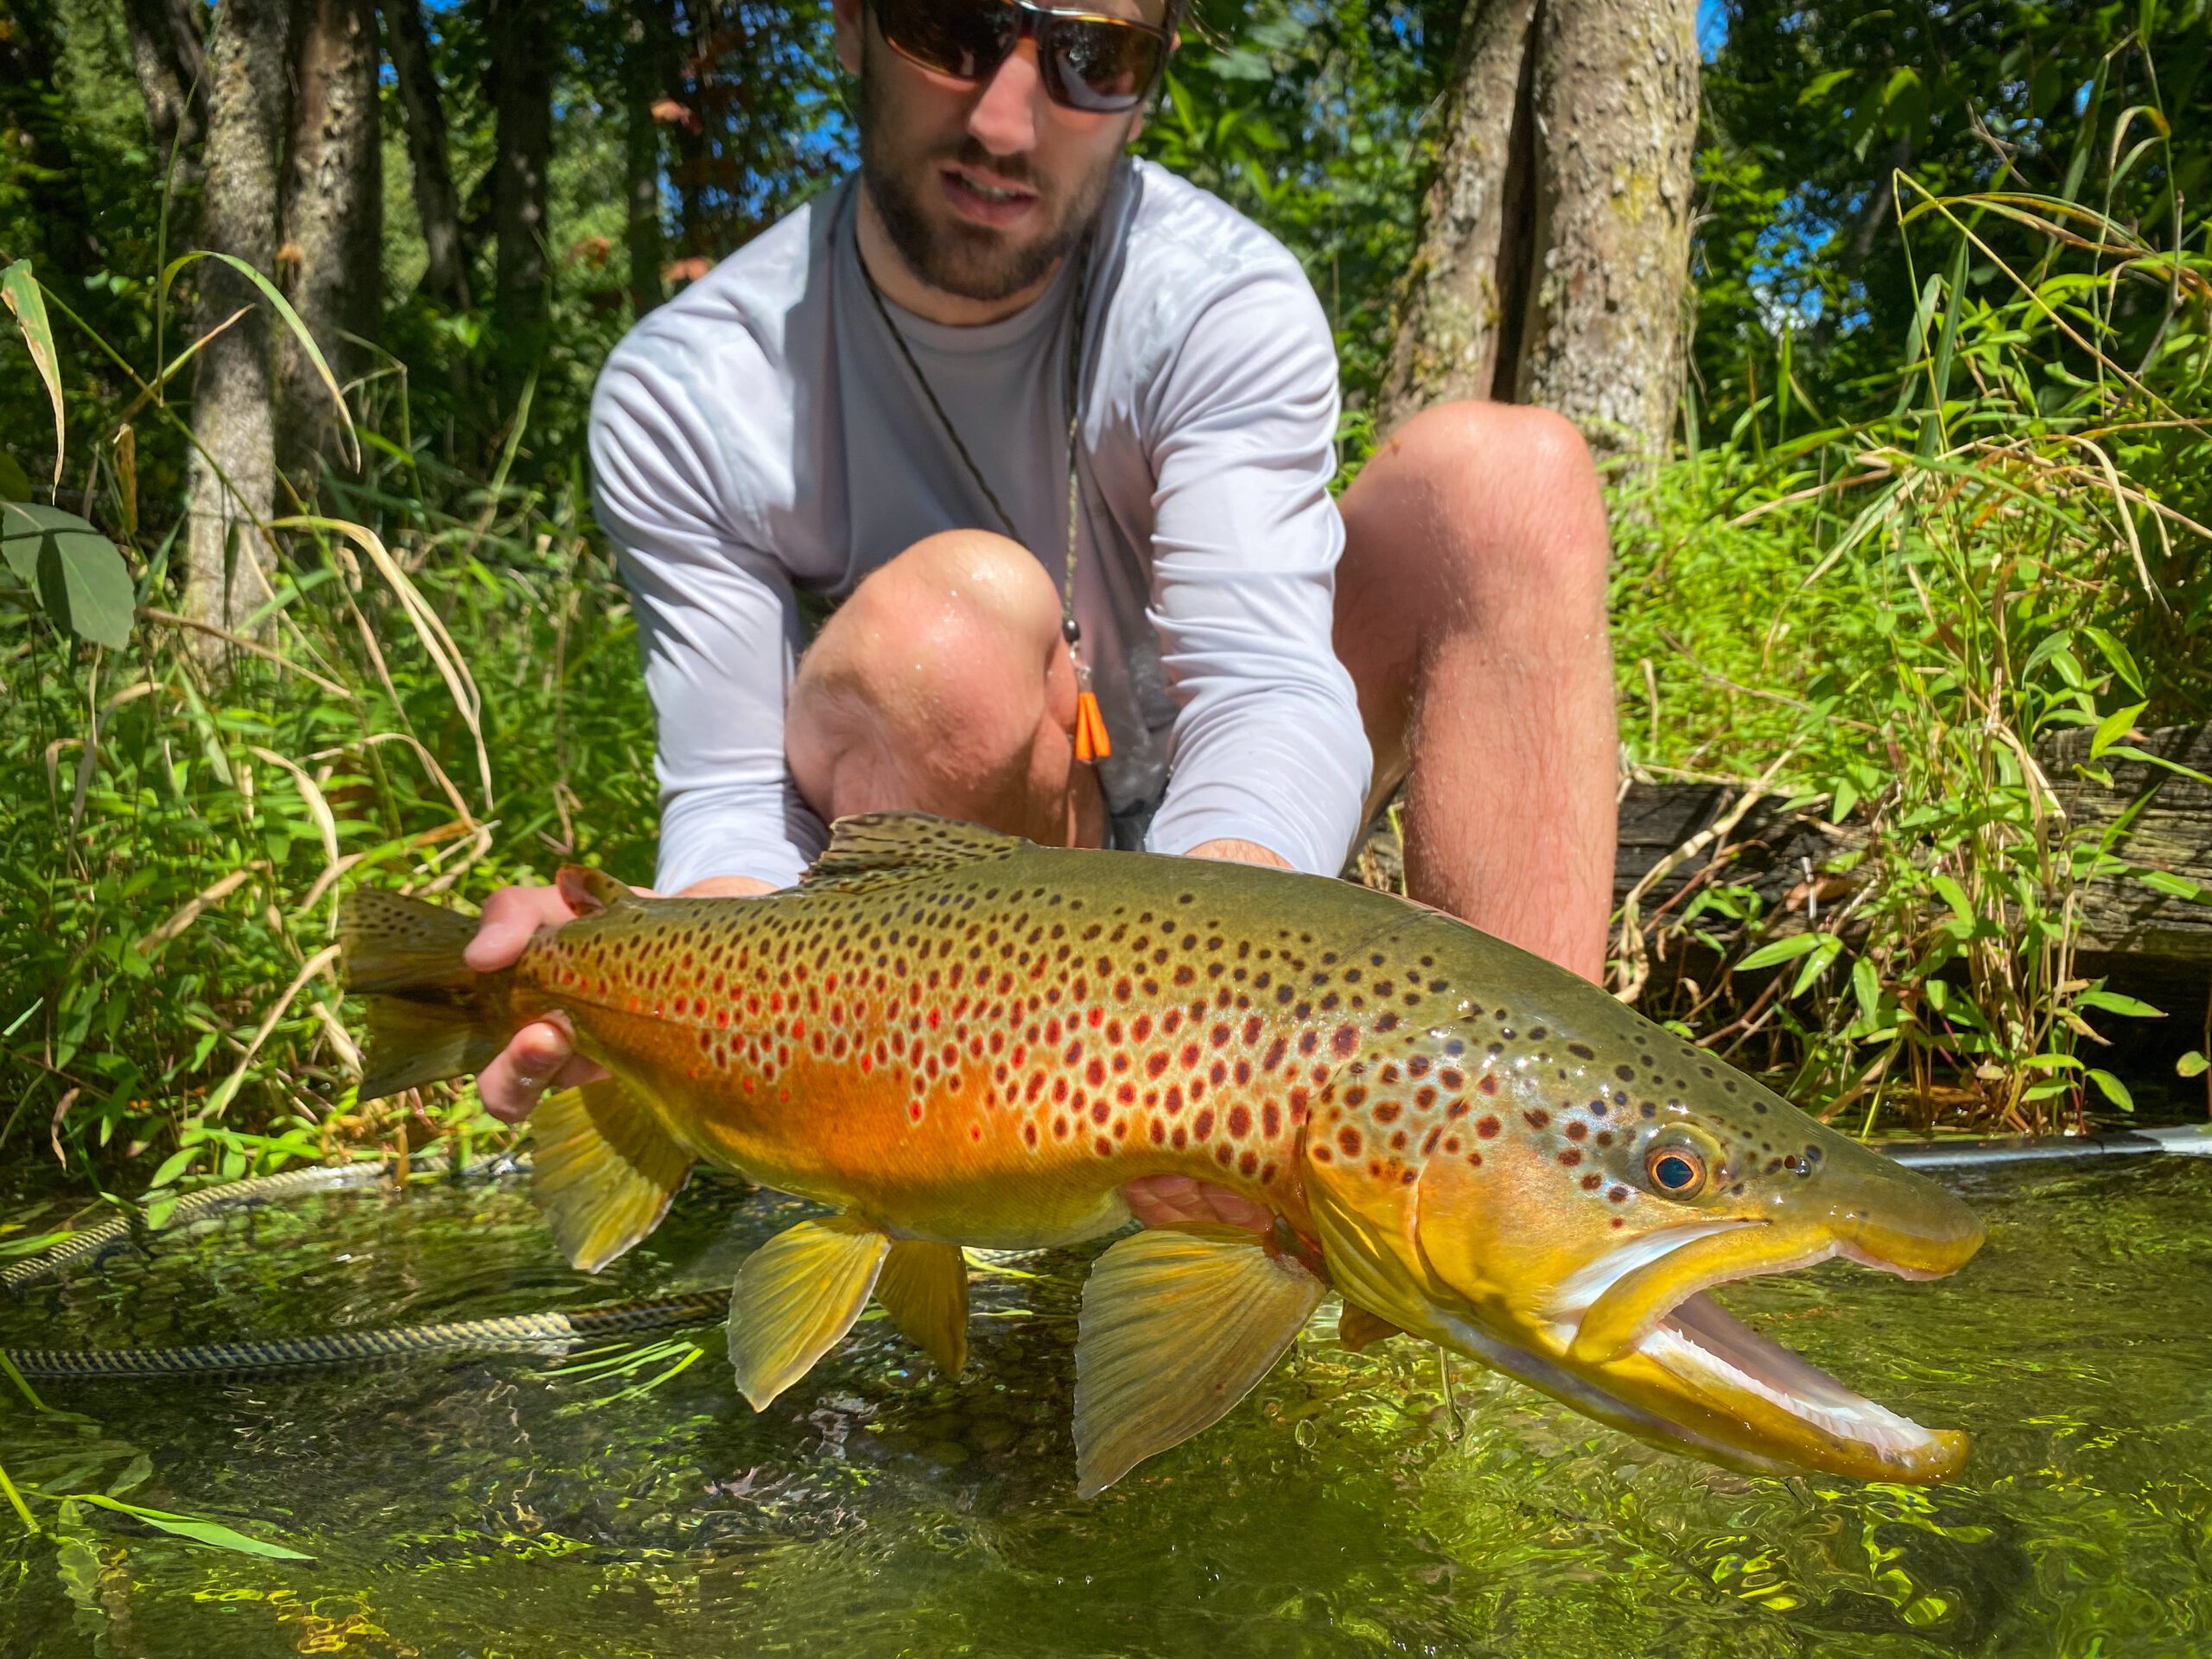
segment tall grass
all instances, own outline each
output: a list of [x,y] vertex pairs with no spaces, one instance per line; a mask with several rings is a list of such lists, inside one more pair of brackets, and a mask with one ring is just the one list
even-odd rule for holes
[[[1722,971],[1662,1012],[1731,1057],[1790,1070],[1793,1091],[1865,1128],[1887,1111],[1911,1123],[2044,1129],[2080,1116],[2091,1100],[2132,1109],[2127,1084],[2093,1058],[2113,1020],[2158,1013],[2076,971],[2083,890],[2091,880],[2133,877],[2202,899],[2194,883],[2129,867],[2115,852],[2119,826],[2069,821],[2036,753],[2044,741],[2071,727],[2092,729],[2088,779],[2109,784],[2108,758],[2152,759],[2129,743],[2139,726],[2202,717],[2209,683],[2194,643],[2212,590],[2202,500],[2212,473],[2212,427],[2202,418],[2212,280],[2202,216],[2178,247],[2152,248],[2087,200],[2001,189],[1938,200],[1898,176],[1900,219],[1915,252],[1936,256],[1887,414],[1847,426],[1824,423],[1796,392],[1783,340],[1773,384],[1716,442],[1691,443],[1640,499],[1615,593],[1624,736],[1656,776],[1728,776],[1842,827],[1843,850],[1775,910],[1718,861],[1689,899],[1656,924],[1633,906],[1619,919],[1615,984],[1639,995],[1654,952],[1690,937],[1722,954]],[[2109,130],[2114,168],[2158,148],[2163,127],[2129,111]],[[2033,260],[2008,263],[1993,244],[1995,228],[2029,232]]]
[[[85,1170],[145,1155],[158,1192],[192,1171],[234,1174],[364,1143],[397,1143],[487,1127],[465,1090],[361,1107],[352,1094],[359,1061],[341,1015],[334,938],[340,893],[363,880],[473,895],[576,858],[645,880],[652,847],[652,728],[626,601],[572,477],[527,488],[509,481],[522,424],[488,483],[442,470],[410,434],[404,379],[390,372],[353,389],[366,459],[358,475],[327,480],[323,512],[289,515],[270,528],[284,551],[264,611],[226,641],[188,626],[169,608],[176,530],[138,532],[128,426],[108,426],[79,505],[123,549],[135,613],[120,645],[92,645],[57,615],[54,594],[0,576],[0,664],[8,713],[0,740],[0,1147],[39,1147]],[[149,402],[138,420],[176,419]]]
[[[1797,387],[1783,337],[1771,384],[1723,433],[1700,433],[1694,399],[1682,454],[1622,494],[1615,615],[1625,736],[1648,775],[1731,777],[1845,827],[1847,849],[1780,907],[1715,863],[1681,904],[1622,918],[1616,987],[1740,1062],[1785,1070],[1796,1095],[1865,1128],[1883,1117],[2045,1128],[2126,1085],[2088,1056],[2101,1024],[2144,1010],[2078,976],[2073,953],[2084,882],[2123,868],[2098,833],[2060,815],[2033,753],[2056,730],[2091,727],[2100,756],[2126,754],[2138,723],[2200,714],[2210,685],[2193,645],[2212,595],[2201,501],[2212,463],[2202,408],[2211,271],[2202,224],[2176,248],[2146,247],[2088,199],[1994,190],[1958,200],[1916,199],[1900,179],[1904,232],[1936,263],[1878,418],[1830,423]],[[137,1160],[127,1184],[160,1197],[182,1179],[486,1128],[466,1089],[360,1106],[332,950],[339,896],[363,880],[473,898],[575,858],[644,878],[655,832],[649,719],[628,612],[572,467],[516,467],[531,434],[526,404],[488,480],[447,470],[413,432],[404,373],[391,366],[346,389],[363,442],[360,472],[326,479],[321,510],[270,527],[284,552],[264,616],[214,659],[170,607],[175,525],[137,497],[136,427],[182,424],[146,364],[137,404],[73,427],[103,432],[67,499],[123,552],[130,614],[95,645],[52,590],[0,575],[0,1149],[41,1149],[95,1176]],[[1692,937],[1721,953],[1720,973],[1662,1005],[1649,973],[1655,956]],[[2028,232],[2036,257],[2000,261],[1989,231]],[[56,351],[111,352],[62,317]],[[2120,354],[2149,304],[2158,319],[2149,346]],[[10,303],[37,308],[19,268]]]

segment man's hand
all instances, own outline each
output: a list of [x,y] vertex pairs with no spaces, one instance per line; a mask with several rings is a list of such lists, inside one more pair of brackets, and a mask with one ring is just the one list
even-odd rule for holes
[[1283,869],[1291,869],[1289,861],[1263,845],[1247,840],[1234,838],[1220,838],[1203,842],[1189,849],[1185,856],[1210,858],[1229,861],[1238,861]]
[[[557,1012],[522,1027],[478,1077],[478,1093],[487,1111],[505,1122],[519,1122],[529,1114],[547,1086],[572,1087],[607,1076],[604,1068],[575,1052],[572,1031],[565,1015]],[[542,928],[556,928],[575,918],[575,913],[554,887],[511,887],[496,891],[485,904],[478,933],[463,951],[466,965],[480,973],[512,966],[532,937]],[[684,889],[684,896],[753,896],[772,891],[768,883],[747,877],[715,877]],[[651,889],[636,888],[642,896],[658,896]]]

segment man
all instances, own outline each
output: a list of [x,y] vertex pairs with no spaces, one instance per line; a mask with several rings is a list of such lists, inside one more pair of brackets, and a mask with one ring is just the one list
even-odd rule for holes
[[[633,329],[603,371],[591,419],[595,499],[634,600],[658,722],[664,811],[658,890],[749,896],[790,884],[842,814],[904,807],[970,819],[1055,844],[1109,845],[1336,873],[1361,825],[1403,779],[1408,887],[1414,895],[1594,978],[1601,969],[1612,870],[1614,721],[1604,610],[1607,543],[1595,472],[1573,427],[1543,410],[1466,404],[1430,409],[1391,435],[1337,505],[1328,496],[1338,394],[1329,326],[1293,257],[1220,201],[1126,154],[1170,46],[1177,0],[1098,0],[1111,19],[976,0],[836,0],[838,54],[859,81],[860,175],[781,222]],[[598,1075],[552,1020],[525,1028],[479,1079],[490,1110],[518,1119],[545,1084]],[[494,893],[468,960],[488,970],[569,912],[549,888]],[[1229,1193],[1130,1193],[1140,1219],[1244,1218]],[[1091,765],[1077,754],[1080,674],[1090,675],[1111,747]],[[843,601],[803,646],[797,592]]]

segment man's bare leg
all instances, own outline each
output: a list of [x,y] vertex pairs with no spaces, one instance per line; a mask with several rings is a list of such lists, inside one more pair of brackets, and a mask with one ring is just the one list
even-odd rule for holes
[[967,819],[1049,844],[1102,845],[1105,815],[1093,774],[1072,758],[1077,691],[1055,587],[1038,561],[1018,543],[988,532],[958,531],[926,537],[868,575],[830,618],[801,659],[786,704],[785,754],[801,795],[826,820],[856,812],[904,808]]
[[1410,894],[1595,980],[1603,973],[1615,860],[1617,738],[1605,603],[1609,544],[1595,467],[1575,428],[1548,410],[1457,402],[1424,410],[1389,438],[1343,497],[1348,543],[1338,577],[1335,647],[1353,676],[1375,760],[1372,807],[1403,779],[1406,874]]

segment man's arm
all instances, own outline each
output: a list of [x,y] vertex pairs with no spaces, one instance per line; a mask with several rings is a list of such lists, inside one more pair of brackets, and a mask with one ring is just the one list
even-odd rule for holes
[[1371,763],[1352,683],[1332,649],[1335,566],[1343,547],[1343,526],[1330,494],[1338,403],[1336,358],[1326,321],[1303,276],[1287,255],[1248,267],[1204,306],[1145,394],[1141,410],[1157,475],[1151,618],[1180,708],[1170,740],[1170,786],[1147,839],[1154,850],[1173,853],[1228,842],[1265,849],[1294,869],[1335,874],[1356,834]]
[[717,336],[714,352],[640,330],[611,357],[594,395],[589,436],[595,512],[613,543],[638,623],[645,677],[655,712],[662,817],[657,886],[672,892],[714,877],[745,875],[773,887],[790,885],[826,842],[826,831],[792,785],[784,757],[785,702],[800,639],[790,578],[778,560],[758,546],[756,516],[746,504],[760,489],[741,469],[788,445],[788,435],[750,429],[744,400],[729,396],[733,386],[765,384],[771,372],[749,336]]

